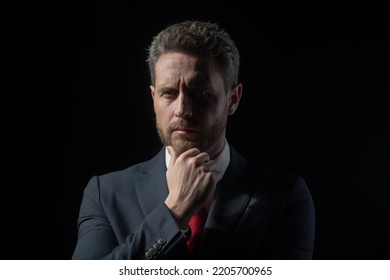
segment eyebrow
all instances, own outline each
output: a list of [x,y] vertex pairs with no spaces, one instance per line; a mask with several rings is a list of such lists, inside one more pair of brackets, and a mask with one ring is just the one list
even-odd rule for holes
[[[194,77],[189,83],[187,86],[190,88],[194,87],[205,86],[205,85],[208,86],[210,85],[210,81],[209,80],[204,78],[205,77],[198,76]],[[157,89],[159,90],[160,91],[161,91],[169,89],[176,89],[176,85],[172,86],[168,84],[169,85],[163,85]]]
[[210,83],[209,79],[206,78],[202,75],[198,74],[192,79],[188,85],[190,87],[195,86],[202,86],[207,85],[207,87]]
[[158,90],[156,91],[161,92],[173,90],[178,90],[174,87],[170,86],[163,86],[156,89]]

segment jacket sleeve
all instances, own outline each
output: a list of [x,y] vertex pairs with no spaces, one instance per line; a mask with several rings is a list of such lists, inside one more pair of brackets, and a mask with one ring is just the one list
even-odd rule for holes
[[84,191],[84,195],[82,201],[78,221],[78,240],[73,254],[72,259],[172,259],[178,254],[182,254],[185,247],[185,239],[176,222],[163,202],[157,205],[131,233],[130,231],[124,242],[118,245],[118,239],[108,218],[101,202],[100,195],[99,179],[96,175],[90,181]]

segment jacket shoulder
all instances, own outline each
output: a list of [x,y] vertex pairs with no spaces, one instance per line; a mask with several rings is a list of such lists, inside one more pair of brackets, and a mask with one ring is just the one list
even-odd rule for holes
[[95,176],[98,178],[101,191],[111,191],[118,188],[126,186],[127,187],[134,185],[133,182],[145,176],[146,174],[155,172],[155,170],[162,170],[167,167],[165,167],[165,158],[164,153],[161,151],[151,159],[135,164],[123,169],[110,172]]
[[294,192],[299,189],[303,190],[307,189],[306,181],[303,177],[292,172],[287,171],[279,169],[271,168],[266,167],[256,160],[247,156],[239,154],[239,153],[233,150],[232,153],[232,157],[236,165],[243,167],[242,170],[245,170],[245,176],[244,176],[249,184],[254,185],[256,189],[260,189],[267,192],[281,194],[289,195],[289,193]]

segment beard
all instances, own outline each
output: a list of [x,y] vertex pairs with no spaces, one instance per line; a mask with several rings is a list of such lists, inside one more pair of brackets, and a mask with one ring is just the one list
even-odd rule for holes
[[[202,126],[191,120],[181,119],[169,125],[169,127],[165,130],[160,126],[156,118],[156,126],[157,130],[160,140],[164,145],[168,146],[172,146],[179,155],[188,150],[192,148],[197,148],[202,152],[206,152],[212,148],[218,141],[223,134],[226,128],[227,120],[227,115],[225,114],[216,120],[216,122],[209,128],[205,130]],[[194,139],[188,139],[182,136],[172,136],[172,133],[179,127],[186,127],[195,129],[197,132],[197,137]]]

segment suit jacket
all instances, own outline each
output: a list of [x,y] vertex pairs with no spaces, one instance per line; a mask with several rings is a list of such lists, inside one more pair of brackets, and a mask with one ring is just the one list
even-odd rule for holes
[[[313,251],[315,214],[312,198],[305,181],[300,177],[274,170],[266,169],[254,162],[243,157],[230,146],[230,162],[223,178],[217,186],[215,197],[208,216],[201,245],[195,259],[311,259]],[[84,191],[78,222],[78,240],[72,259],[188,259],[185,243],[186,239],[164,202],[168,194],[166,175],[165,153],[164,148],[150,160],[122,170],[91,178]]]

